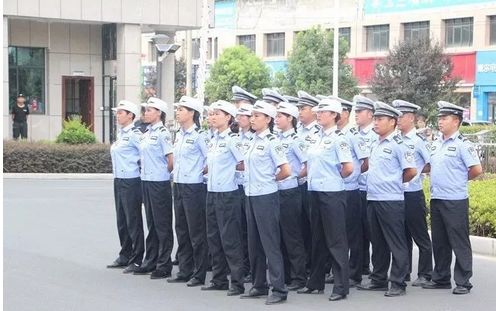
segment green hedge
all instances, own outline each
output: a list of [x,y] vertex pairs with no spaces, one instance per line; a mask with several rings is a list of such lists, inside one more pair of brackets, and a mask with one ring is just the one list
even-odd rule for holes
[[[496,175],[492,175],[486,174],[483,178],[469,182],[469,218],[470,232],[472,235],[496,238]],[[426,196],[427,206],[429,207],[430,199],[429,180],[427,177],[424,181],[424,191]]]
[[109,145],[99,144],[76,145],[45,143],[37,143],[9,141],[4,141],[4,151],[3,158],[4,164],[3,173],[112,173],[112,168]]
[[460,127],[460,132],[463,134],[475,134],[481,131],[485,130],[489,130],[489,133],[485,134],[488,136],[490,142],[491,141],[496,142],[496,125],[476,125],[472,126],[464,126]]

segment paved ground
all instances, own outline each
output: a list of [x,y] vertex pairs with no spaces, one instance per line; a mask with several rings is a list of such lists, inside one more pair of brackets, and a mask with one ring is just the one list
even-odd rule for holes
[[247,301],[234,297],[227,297],[224,292],[207,293],[178,284],[173,285],[161,280],[151,280],[145,276],[123,275],[120,270],[108,270],[104,266],[115,258],[118,247],[112,196],[112,182],[108,180],[93,181],[89,180],[39,180],[5,179],[4,184],[4,309],[17,311],[32,310],[144,310],[252,310],[256,309],[291,310],[383,310],[496,310],[496,258],[475,256],[473,283],[475,287],[470,295],[454,296],[447,290],[431,291],[408,287],[406,296],[398,298],[387,298],[376,292],[358,292],[353,288],[347,301],[328,302],[329,287],[324,295],[305,296],[290,294],[287,304],[268,307],[263,305],[264,300]]

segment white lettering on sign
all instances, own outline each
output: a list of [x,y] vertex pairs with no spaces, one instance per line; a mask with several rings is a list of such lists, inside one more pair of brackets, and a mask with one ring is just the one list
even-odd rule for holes
[[481,64],[477,65],[477,70],[478,72],[487,73],[487,72],[496,73],[496,63],[492,63],[494,64]]

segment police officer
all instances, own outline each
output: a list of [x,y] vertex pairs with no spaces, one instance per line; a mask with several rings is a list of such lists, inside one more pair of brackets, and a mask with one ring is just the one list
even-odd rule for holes
[[139,158],[140,160],[139,147],[141,132],[134,129],[133,120],[139,116],[139,108],[133,103],[125,100],[121,100],[117,107],[111,109],[116,112],[116,118],[120,128],[117,136],[117,140],[111,145],[111,154],[114,179],[114,193],[117,221],[117,226],[121,249],[119,253],[119,257],[111,264],[106,267],[110,268],[125,267],[124,273],[130,273],[140,266],[143,258],[144,250],[144,238],[141,208],[142,199],[140,173]]
[[299,98],[297,97],[292,96],[288,95],[283,95],[283,98],[288,102],[293,105],[297,106],[298,102],[299,102]]
[[430,171],[430,156],[427,147],[426,139],[421,135],[417,133],[415,126],[415,116],[420,107],[404,100],[394,100],[391,105],[402,113],[398,120],[398,128],[401,132],[401,137],[404,143],[414,154],[416,163],[417,175],[408,183],[406,183],[404,196],[405,200],[406,230],[407,243],[409,254],[409,272],[405,281],[409,281],[412,268],[412,238],[418,247],[419,251],[418,272],[418,277],[412,284],[412,286],[420,286],[431,279],[432,267],[432,247],[427,225],[426,218],[427,211],[423,189],[423,173]]
[[[353,102],[355,105],[355,119],[357,126],[359,136],[363,141],[366,148],[370,150],[372,144],[376,142],[378,138],[378,136],[373,130],[374,101],[364,96],[357,95],[353,97]],[[367,196],[366,187],[368,162],[364,162],[363,172],[358,179],[361,202],[362,218],[362,248],[363,246],[362,255],[362,275],[368,275],[371,273],[370,268],[370,233],[367,215]]]
[[471,246],[469,237],[468,216],[469,203],[468,198],[467,181],[475,178],[482,173],[482,169],[479,158],[473,144],[459,133],[459,129],[463,116],[463,108],[441,100],[438,104],[438,127],[442,135],[431,144],[431,217],[432,241],[435,265],[432,275],[432,281],[421,286],[428,289],[451,288],[451,273],[450,268],[453,251],[456,257],[456,262],[454,270],[454,278],[456,285],[453,294],[468,294],[472,286],[470,279],[472,275],[472,257]]
[[348,177],[353,171],[352,155],[348,144],[344,136],[337,128],[336,123],[342,111],[341,103],[336,100],[325,98],[312,110],[317,113],[317,120],[322,127],[320,131],[311,138],[308,148],[308,188],[311,201],[312,252],[312,265],[310,277],[305,288],[298,290],[298,294],[310,294],[316,291],[323,292],[325,285],[326,264],[330,257],[335,279],[333,291],[328,300],[335,301],[345,299],[349,292],[348,249],[345,222],[346,195],[343,178]]
[[350,271],[350,286],[352,287],[361,283],[362,277],[362,270],[363,250],[362,239],[363,235],[361,217],[362,211],[358,179],[361,174],[368,168],[368,159],[370,151],[356,128],[352,127],[349,121],[354,104],[346,100],[339,98],[335,98],[341,102],[343,110],[337,124],[338,128],[344,135],[350,147],[353,160],[353,171],[351,175],[344,179],[346,194],[346,226],[348,242],[348,246],[350,251],[349,263]]
[[206,238],[206,217],[205,212],[206,186],[203,182],[204,169],[206,165],[207,147],[208,140],[205,132],[201,129],[200,116],[204,109],[201,101],[184,95],[176,105],[176,118],[181,128],[177,131],[174,146],[174,168],[173,172],[174,184],[174,202],[175,226],[178,243],[178,251],[179,271],[175,278],[169,279],[168,283],[176,283],[187,282],[188,287],[204,285],[208,261],[208,250]]
[[151,279],[158,279],[170,277],[172,269],[171,253],[173,246],[172,215],[172,193],[170,181],[170,175],[173,163],[172,144],[170,132],[164,127],[163,122],[167,108],[167,104],[158,98],[150,97],[146,103],[144,116],[145,122],[149,123],[147,130],[142,137],[140,145],[141,176],[143,196],[148,230],[146,241],[146,254],[145,259],[141,267],[137,268],[134,274],[146,274],[151,272]]
[[[374,143],[369,160],[367,183],[368,216],[372,246],[372,259],[373,271],[370,277],[371,281],[362,285],[356,285],[361,290],[386,291],[385,296],[392,297],[404,295],[406,286],[405,277],[408,272],[408,253],[406,241],[405,230],[404,182],[410,182],[417,174],[414,154],[395,132],[398,117],[402,114],[398,110],[382,102],[376,102],[374,117],[374,130],[379,136],[379,140]],[[388,290],[388,271],[390,267],[390,261],[391,253],[393,258],[389,280],[391,284]]]
[[301,192],[298,185],[298,177],[306,176],[306,146],[304,142],[300,140],[295,132],[299,113],[297,107],[287,102],[279,102],[275,122],[280,131],[278,135],[283,147],[288,161],[291,168],[291,176],[278,182],[279,195],[280,201],[280,222],[283,246],[282,247],[285,271],[285,277],[286,283],[289,283],[288,290],[297,290],[304,287],[307,279],[306,272],[306,252],[303,239],[301,218],[303,213]]
[[237,109],[242,104],[249,104],[253,105],[257,99],[257,97],[249,92],[240,87],[236,85],[232,87],[232,91],[233,95],[232,99]]
[[280,247],[280,211],[277,181],[282,180],[290,176],[290,169],[282,145],[271,132],[277,111],[275,107],[263,101],[257,101],[253,107],[251,119],[251,127],[256,132],[250,143],[249,149],[245,158],[245,182],[244,187],[246,195],[246,210],[249,252],[253,282],[253,286],[248,293],[241,296],[241,298],[255,298],[269,294],[266,273],[267,263],[269,276],[272,287],[272,292],[266,300],[266,304],[274,304],[284,302],[287,298],[287,291],[284,280],[284,271],[283,260]]

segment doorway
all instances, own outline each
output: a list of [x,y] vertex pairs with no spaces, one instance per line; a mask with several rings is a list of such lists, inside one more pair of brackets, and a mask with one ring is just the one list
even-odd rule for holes
[[76,76],[78,77],[70,76],[62,76],[62,110],[64,121],[73,118],[78,118],[92,131],[94,131],[94,78],[92,77]]

